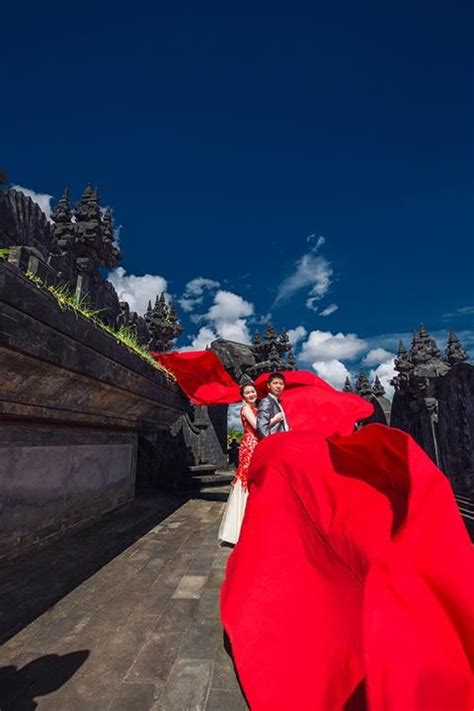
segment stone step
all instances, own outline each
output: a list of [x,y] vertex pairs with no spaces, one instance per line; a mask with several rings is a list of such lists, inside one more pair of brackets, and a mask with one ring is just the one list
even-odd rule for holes
[[210,482],[206,481],[198,481],[192,480],[183,484],[179,491],[181,493],[195,492],[210,491],[218,489],[228,489],[230,486],[231,480],[218,480]]
[[455,495],[456,502],[467,529],[472,540],[474,540],[474,500],[468,497],[459,495]]
[[188,470],[191,474],[193,476],[205,474],[214,475],[217,470],[216,465],[212,464],[200,464],[198,465],[192,465],[188,467]]

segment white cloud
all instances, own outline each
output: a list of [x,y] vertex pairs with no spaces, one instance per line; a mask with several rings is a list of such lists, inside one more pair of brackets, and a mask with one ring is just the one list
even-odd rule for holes
[[260,326],[265,325],[265,327],[268,323],[268,322],[272,320],[272,314],[269,312],[260,316],[253,315],[249,320],[249,324],[250,323],[254,326]]
[[240,296],[232,292],[219,290],[214,297],[214,303],[210,308],[205,318],[211,323],[218,336],[226,339],[248,344],[250,343],[250,337],[247,324],[247,318],[252,316],[254,312],[253,304],[248,302]]
[[363,365],[370,367],[376,365],[380,364],[387,361],[393,359],[393,354],[383,348],[379,347],[371,350],[367,353],[363,360]]
[[318,330],[310,332],[308,339],[303,345],[302,353],[300,357],[304,362],[311,363],[315,361],[327,361],[335,359],[351,360],[356,358],[367,349],[367,342],[359,337],[355,334],[344,334],[340,332],[335,334]]
[[116,289],[120,301],[124,301],[128,302],[131,311],[135,311],[140,315],[144,314],[150,301],[154,303],[156,296],[162,293],[168,298],[166,291],[168,285],[166,279],[162,276],[146,274],[142,276],[128,275],[123,267],[119,267],[108,274],[108,279]]
[[335,304],[331,304],[323,310],[320,314],[321,316],[325,317],[330,315],[337,311],[339,307]]
[[122,227],[122,225],[115,226],[115,224],[113,228],[114,232],[114,241],[116,246],[118,247],[120,246],[120,242]]
[[204,350],[217,338],[217,334],[210,328],[205,326],[199,330],[198,334],[190,338],[192,338],[190,345],[184,346],[179,350],[184,351]]
[[[307,295],[306,305],[309,309],[317,311],[316,302],[323,298],[329,289],[333,275],[333,271],[329,261],[325,258],[317,255],[317,251],[324,244],[325,240],[321,235],[317,240],[315,245],[296,262],[294,272],[282,282],[279,286],[275,303],[290,299],[294,294],[303,289],[311,287]],[[314,241],[316,235],[312,235],[308,238],[308,242]]]
[[391,400],[393,397],[394,389],[392,385],[390,385],[390,381],[396,374],[394,367],[394,358],[392,357],[381,364],[376,368],[371,370],[369,374],[369,379],[372,383],[377,375],[385,389],[385,397]]
[[334,387],[341,390],[347,377],[350,377],[350,373],[342,362],[337,359],[332,359],[328,360],[313,361],[312,366],[318,375]]
[[51,200],[53,196],[48,194],[44,194],[38,193],[30,189],[23,187],[19,185],[13,185],[11,188],[20,192],[21,192],[32,199],[40,208],[49,221],[51,218]]
[[193,318],[194,322],[204,322],[197,335],[192,338],[191,346],[184,347],[187,350],[204,348],[218,337],[249,345],[251,341],[247,321],[254,314],[254,306],[237,294],[229,291],[219,290],[214,297],[214,301],[207,313]]
[[450,319],[461,316],[469,316],[474,315],[474,306],[465,306],[459,308],[454,312],[442,314],[442,319]]
[[251,341],[247,326],[245,320],[239,319],[234,322],[221,321],[215,324],[219,337],[240,343],[249,345]]
[[290,342],[293,347],[297,345],[299,341],[305,338],[307,334],[307,330],[304,326],[300,325],[293,329],[288,330],[288,335]]
[[189,312],[193,311],[196,306],[202,304],[205,291],[211,291],[220,287],[220,283],[217,281],[212,279],[201,277],[197,277],[186,284],[184,292],[179,302],[184,311]]
[[251,316],[254,312],[253,304],[249,303],[240,296],[232,292],[219,290],[215,296],[214,303],[208,311],[207,318],[215,322],[224,321],[229,323],[241,318]]
[[317,237],[315,233],[312,234],[311,234],[307,237],[307,241],[309,244],[314,243],[315,243],[315,247],[313,248],[318,249],[325,244],[326,240],[324,236],[321,235]]

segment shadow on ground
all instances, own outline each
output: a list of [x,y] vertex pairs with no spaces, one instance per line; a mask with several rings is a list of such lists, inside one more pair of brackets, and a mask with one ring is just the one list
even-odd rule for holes
[[52,693],[62,686],[78,671],[89,655],[89,651],[81,650],[63,655],[50,654],[40,657],[19,669],[13,665],[0,668],[0,711],[32,711],[37,708],[36,698]]
[[[189,496],[142,495],[120,511],[115,511],[105,515],[89,527],[70,532],[62,538],[23,557],[3,565],[0,586],[0,644],[4,643],[79,585],[166,518],[187,501]],[[5,711],[2,704],[0,710]]]

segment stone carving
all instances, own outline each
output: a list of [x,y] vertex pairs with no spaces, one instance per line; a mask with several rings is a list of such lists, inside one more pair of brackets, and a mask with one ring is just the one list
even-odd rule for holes
[[4,247],[15,248],[19,251],[24,247],[27,252],[35,254],[40,258],[45,259],[51,249],[53,238],[51,227],[46,217],[37,204],[16,189],[0,192],[0,246]]
[[370,401],[372,399],[373,393],[368,377],[365,371],[361,370],[358,376],[355,386],[355,390],[357,394],[365,399]]
[[255,365],[255,356],[250,346],[220,338],[212,342],[210,347],[218,356],[226,369],[236,382],[243,384],[244,380],[248,382],[252,381],[251,376],[246,376],[246,372]]
[[171,344],[182,332],[182,328],[178,320],[176,309],[173,305],[168,306],[163,293],[157,297],[153,308],[150,301],[144,318],[150,335],[150,339],[148,343],[150,350],[158,352],[163,352],[167,350]]
[[87,303],[105,323],[113,327],[127,327],[134,333],[141,344],[155,350],[166,350],[182,330],[175,308],[160,304],[150,311],[147,318],[130,311],[128,304],[120,303],[114,288],[101,274],[100,268],[113,269],[120,259],[120,252],[114,238],[113,216],[110,207],[104,210],[100,207],[98,190],[88,185],[73,209],[67,187],[53,210],[50,223],[36,203],[20,191],[12,190],[0,191],[0,246],[9,247],[9,262],[25,272],[29,272],[50,284],[65,286],[78,298]]
[[150,337],[147,325],[144,317],[140,316],[135,312],[130,311],[129,303],[125,302],[120,302],[120,312],[117,321],[117,326],[120,327],[126,328],[133,334],[134,334],[140,344],[145,347],[148,345]]
[[350,393],[353,392],[353,389],[351,381],[349,377],[350,376],[347,376],[343,387],[343,391],[346,392]]
[[120,258],[120,253],[114,242],[111,210],[109,208],[102,218],[101,214],[97,189],[87,186],[84,191],[82,197],[76,205],[74,212],[75,219],[74,230],[74,248],[77,260],[87,260],[86,268],[103,266],[110,269],[116,266]]
[[442,357],[434,340],[423,324],[414,333],[410,352],[400,343],[395,363],[397,374],[392,381],[395,391],[391,412],[391,424],[410,433],[451,480],[457,494],[472,496],[474,492],[474,477],[472,457],[472,443],[474,439],[473,366],[465,362],[467,354],[455,333],[450,331],[445,357]]
[[[114,327],[126,327],[134,333],[141,344],[157,351],[167,350],[182,331],[175,308],[159,296],[143,317],[131,311],[127,303],[119,301],[112,284],[104,279],[99,270],[115,268],[121,256],[115,241],[112,211],[101,209],[97,188],[87,186],[78,202],[72,207],[68,190],[60,198],[49,221],[36,203],[19,191],[6,189],[7,177],[0,171],[0,246],[9,248],[8,263],[24,272],[32,272],[46,282],[65,285],[78,297],[87,300],[92,308],[100,312],[100,318]],[[395,360],[396,375],[393,379],[395,394],[391,409],[378,377],[371,385],[366,373],[359,373],[354,391],[374,404],[375,414],[369,421],[388,422],[410,433],[448,475],[459,494],[472,496],[474,489],[473,454],[474,431],[473,382],[474,366],[467,362],[467,354],[455,333],[450,332],[445,353],[441,354],[425,326],[415,331],[409,351],[401,341]],[[296,369],[296,361],[286,330],[279,334],[269,321],[262,336],[255,332],[251,346],[218,339],[211,346],[219,356],[227,369],[238,383],[253,379],[265,371]],[[225,438],[225,410],[208,413],[209,429],[221,449]],[[343,388],[345,392],[354,392],[348,377]]]
[[445,361],[448,366],[453,366],[459,363],[466,361],[468,357],[467,353],[456,334],[451,330],[449,333],[445,357]]
[[254,335],[251,346],[222,339],[218,339],[211,344],[211,348],[215,351],[220,358],[224,366],[236,381],[242,384],[252,381],[262,373],[272,371],[286,371],[296,369],[297,363],[289,340],[288,333],[284,330],[278,335],[272,323],[268,322],[262,339],[258,331]]
[[267,325],[262,339],[258,331],[254,335],[251,350],[255,359],[255,364],[245,369],[246,375],[254,379],[263,372],[293,370],[296,368],[296,360],[294,356],[288,334],[285,329],[278,335],[272,323],[270,321]]
[[[374,409],[373,415],[359,423],[359,426],[364,426],[373,423],[389,424],[390,420],[390,402],[384,397],[385,391],[377,375],[372,386],[365,371],[361,370],[358,376],[355,386],[355,392],[373,405]],[[346,392],[353,392],[351,383],[349,378],[347,378],[343,389]]]
[[374,396],[379,397],[383,397],[385,394],[385,390],[378,376],[376,376],[372,387],[372,391]]

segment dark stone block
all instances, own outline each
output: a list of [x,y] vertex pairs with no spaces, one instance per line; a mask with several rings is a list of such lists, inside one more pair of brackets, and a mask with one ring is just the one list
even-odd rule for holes
[[117,694],[109,707],[110,711],[147,711],[152,708],[156,693],[156,688],[154,684],[150,683],[121,683]]
[[204,709],[212,672],[212,662],[205,660],[183,659],[179,658],[172,669],[162,697],[158,707],[163,711],[174,711],[180,709]]
[[206,706],[206,711],[245,711],[249,708],[239,690],[217,689],[211,688]]

